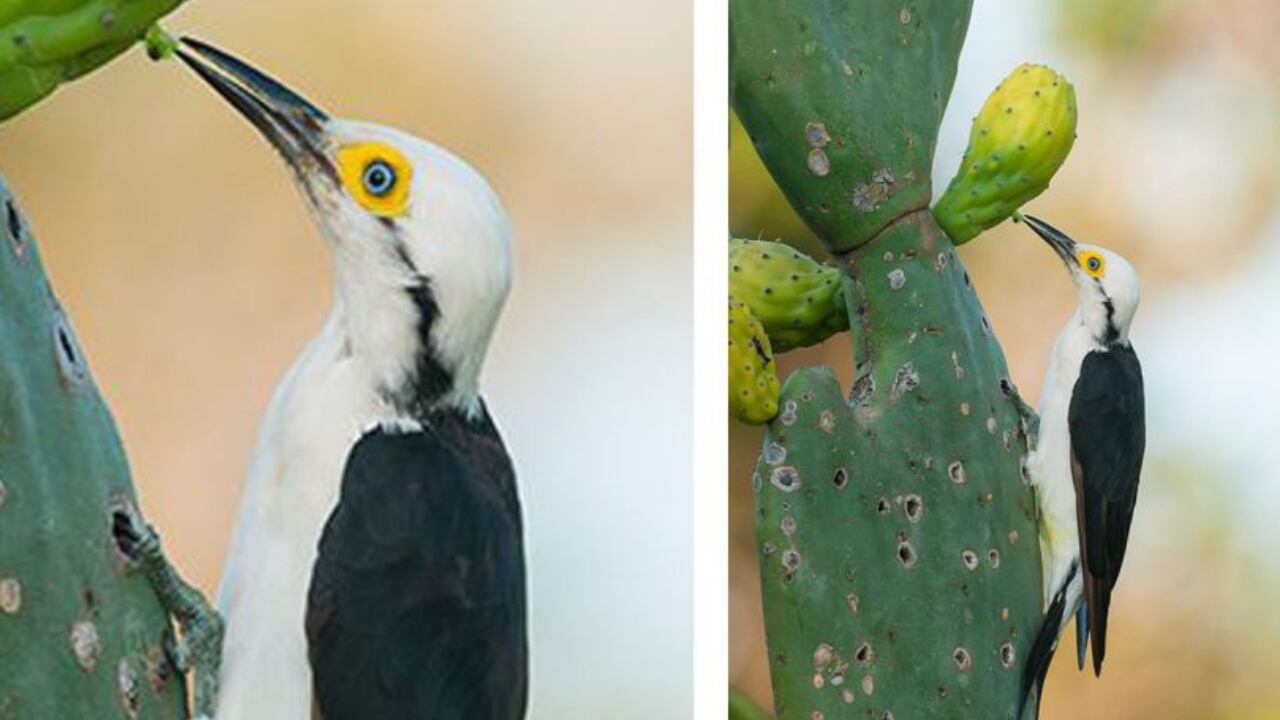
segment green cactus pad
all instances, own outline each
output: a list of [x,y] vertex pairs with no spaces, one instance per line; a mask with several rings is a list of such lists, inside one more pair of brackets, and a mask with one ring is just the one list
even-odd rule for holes
[[1029,445],[1007,368],[958,255],[926,212],[897,223],[872,247],[852,254],[847,269],[853,322],[855,381],[847,396],[829,368],[803,368],[787,378],[754,475],[758,547],[775,703],[779,720],[854,718],[1010,719],[1016,710],[1023,660],[1033,639],[1040,610],[1040,570],[1033,495],[1020,470]]
[[780,384],[777,374],[773,352],[768,335],[747,304],[730,295],[728,303],[728,360],[729,412],[732,417],[749,424],[762,424],[776,415],[778,408],[777,402]]
[[171,625],[145,577],[119,554],[110,534],[110,511],[135,503],[128,468],[114,424],[94,384],[84,354],[45,277],[29,225],[0,180],[0,386],[0,720],[104,720],[176,720],[185,715],[185,690],[167,649],[172,640]]
[[1023,205],[1043,192],[1070,152],[1076,137],[1077,110],[1075,89],[1065,78],[1046,66],[1024,64],[1016,68],[993,92],[972,124],[968,147],[956,175],[934,209],[935,218],[954,243],[959,245],[1008,218]]
[[969,19],[971,0],[912,0],[908,2],[809,0],[735,0],[729,4],[732,103],[759,155],[792,205],[833,253],[847,252],[870,241],[899,216],[928,206],[931,198],[930,176],[937,132],[953,83],[958,57]]
[[8,119],[47,96],[62,84],[96,69],[144,38],[156,21],[178,7],[184,0],[8,0],[0,3],[0,121]]
[[734,239],[730,241],[729,258],[729,281],[730,293],[745,303],[763,326],[775,351],[780,352],[821,343],[834,334],[848,329],[848,319],[842,294],[841,274],[837,268],[822,265],[798,250],[779,242]]

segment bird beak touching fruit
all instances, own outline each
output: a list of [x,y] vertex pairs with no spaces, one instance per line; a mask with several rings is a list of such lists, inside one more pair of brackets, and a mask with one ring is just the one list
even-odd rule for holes
[[272,78],[225,52],[193,38],[183,38],[177,52],[181,59],[252,123],[277,149],[296,170],[318,170],[317,175],[326,176],[337,182],[337,171],[325,150],[327,143],[324,129],[330,118],[325,112]]
[[1077,266],[1076,251],[1076,242],[1068,236],[1052,226],[1037,218],[1028,215],[1023,217],[1024,222],[1035,231],[1055,252],[1069,267]]

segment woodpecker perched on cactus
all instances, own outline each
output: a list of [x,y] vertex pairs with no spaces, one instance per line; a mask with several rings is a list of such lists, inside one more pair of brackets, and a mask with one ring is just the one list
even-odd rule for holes
[[335,119],[259,71],[208,45],[187,38],[178,55],[266,136],[285,159],[333,253],[334,299],[328,320],[277,389],[264,419],[240,509],[219,603],[227,621],[217,720],[415,718],[439,720],[513,720],[524,715],[527,686],[525,592],[521,518],[512,465],[480,394],[477,377],[507,293],[513,261],[504,212],[489,185],[473,168],[440,147],[388,128]]
[[1048,606],[1025,668],[1019,717],[1033,687],[1040,692],[1065,622],[1075,614],[1077,626],[1077,661],[1083,670],[1087,644],[1091,641],[1094,674],[1100,674],[1105,653],[1109,604],[1123,561],[1136,499],[1145,443],[1144,394],[1140,364],[1129,340],[1129,329],[1139,302],[1140,288],[1135,270],[1124,258],[1104,248],[1078,243],[1043,221],[1028,216],[1023,219],[1065,263],[1076,290],[1078,306],[1056,340],[1041,392],[1038,443],[1026,462],[1039,505],[1044,591]]

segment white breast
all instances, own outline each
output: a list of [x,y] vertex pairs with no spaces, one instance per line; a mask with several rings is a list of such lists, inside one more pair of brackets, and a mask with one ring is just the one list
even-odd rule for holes
[[1062,582],[1079,553],[1075,492],[1070,463],[1069,408],[1072,394],[1083,359],[1093,346],[1093,337],[1076,313],[1068,322],[1056,340],[1041,390],[1039,411],[1040,422],[1037,446],[1028,458],[1028,470],[1035,489],[1040,513],[1040,533],[1044,588],[1046,601]]
[[311,710],[311,683],[304,626],[307,589],[322,528],[337,501],[345,458],[360,434],[389,412],[379,400],[368,371],[349,352],[336,318],[303,353],[275,392],[261,430],[238,513],[231,551],[220,589],[219,607],[227,621],[217,720],[308,720]]

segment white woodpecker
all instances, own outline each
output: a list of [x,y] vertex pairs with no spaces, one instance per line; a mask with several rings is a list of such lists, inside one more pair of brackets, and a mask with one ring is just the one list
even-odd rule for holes
[[1043,221],[1028,216],[1023,219],[1050,246],[1068,268],[1079,304],[1054,344],[1040,396],[1038,443],[1026,461],[1038,503],[1044,596],[1047,607],[1025,669],[1019,719],[1033,687],[1039,695],[1065,624],[1074,614],[1077,628],[1077,662],[1083,670],[1087,645],[1091,642],[1094,674],[1100,674],[1105,653],[1109,604],[1123,561],[1137,494],[1145,443],[1144,394],[1140,364],[1129,340],[1129,329],[1139,303],[1140,285],[1134,269],[1124,258],[1104,248],[1078,243]]
[[180,57],[254,125],[284,157],[333,255],[333,305],[327,321],[277,388],[264,418],[242,499],[218,602],[227,622],[216,716],[219,720],[344,720],[398,718],[445,720],[513,720],[524,716],[527,691],[527,649],[522,521],[512,464],[478,391],[478,374],[511,282],[512,250],[504,213],[492,188],[471,166],[438,146],[386,127],[335,119],[253,67],[197,40],[183,40]]

